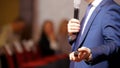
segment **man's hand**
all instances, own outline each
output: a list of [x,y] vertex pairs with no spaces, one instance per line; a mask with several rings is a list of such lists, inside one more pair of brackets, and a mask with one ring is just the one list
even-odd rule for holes
[[90,49],[85,47],[82,47],[78,49],[78,53],[79,52],[77,57],[76,55],[75,57],[74,52],[70,53],[70,55],[69,56],[71,61],[79,62],[83,60],[85,60],[89,61],[91,59],[92,55],[91,54],[91,50]]
[[75,19],[71,19],[68,24],[68,33],[71,34],[79,32],[80,28],[80,24],[79,20]]

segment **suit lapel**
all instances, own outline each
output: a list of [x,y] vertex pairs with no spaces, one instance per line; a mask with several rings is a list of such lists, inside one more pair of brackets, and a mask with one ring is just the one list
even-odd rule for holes
[[[101,9],[101,6],[99,6],[94,10],[93,14],[91,16],[86,26],[85,30],[82,36],[81,36],[79,44],[78,44],[76,49],[82,46],[81,44],[82,44],[83,41],[84,41],[84,39],[85,39],[88,33],[90,28],[95,18]],[[81,45],[81,46],[80,45]]]

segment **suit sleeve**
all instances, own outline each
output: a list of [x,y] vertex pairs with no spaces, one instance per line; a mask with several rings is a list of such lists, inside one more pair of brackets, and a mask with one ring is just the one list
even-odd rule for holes
[[104,19],[102,23],[102,27],[101,25],[102,29],[102,33],[104,40],[104,44],[99,46],[100,45],[96,46],[98,47],[90,48],[92,53],[92,58],[90,62],[88,63],[94,64],[98,63],[102,61],[110,59],[108,58],[117,54],[119,54],[120,48],[120,10],[119,12],[120,8],[118,11],[118,9],[116,10],[110,11],[105,14],[103,18]]

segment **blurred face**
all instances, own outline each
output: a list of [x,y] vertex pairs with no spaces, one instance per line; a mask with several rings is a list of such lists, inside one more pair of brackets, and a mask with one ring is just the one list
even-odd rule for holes
[[86,2],[90,4],[91,3],[95,0],[85,0]]
[[25,23],[23,22],[19,22],[14,24],[14,28],[15,32],[22,32],[25,27]]
[[51,22],[47,22],[46,24],[45,22],[44,30],[47,36],[48,35],[53,34],[54,30],[53,25]]

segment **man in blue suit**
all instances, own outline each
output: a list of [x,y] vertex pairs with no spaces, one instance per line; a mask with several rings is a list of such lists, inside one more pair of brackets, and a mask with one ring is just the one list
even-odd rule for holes
[[[120,6],[116,4],[113,0],[85,0],[89,3],[88,8],[85,15],[83,19],[80,24],[79,20],[75,19],[71,19],[68,24],[69,42],[71,43],[72,47],[72,52],[69,56],[71,61],[70,68],[120,68]],[[74,55],[75,51],[77,51],[79,52],[77,56]],[[74,33],[78,32],[76,33],[78,33],[76,37],[75,37]]]

